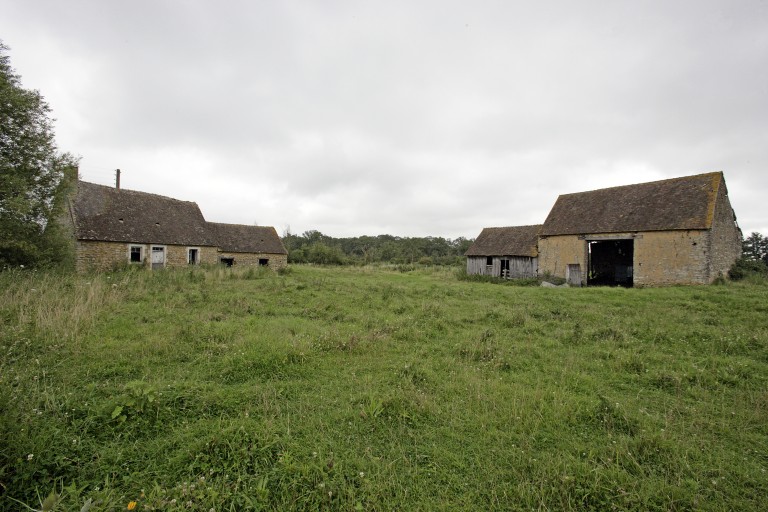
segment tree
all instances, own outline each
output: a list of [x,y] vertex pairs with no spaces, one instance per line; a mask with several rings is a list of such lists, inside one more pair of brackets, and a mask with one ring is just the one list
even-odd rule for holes
[[768,238],[757,232],[753,232],[746,238],[742,241],[742,253],[744,258],[752,260],[762,260],[768,264]]
[[76,179],[77,160],[69,154],[59,154],[55,143],[50,108],[38,91],[24,89],[18,76],[11,66],[7,47],[0,40],[0,268],[10,265],[37,265],[60,262],[66,259],[68,246],[56,218],[58,211],[63,205],[67,187]]

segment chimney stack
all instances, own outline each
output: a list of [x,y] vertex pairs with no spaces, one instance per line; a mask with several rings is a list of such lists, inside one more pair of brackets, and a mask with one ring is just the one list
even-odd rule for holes
[[120,176],[121,172],[120,169],[116,169],[116,189],[119,190],[120,190]]

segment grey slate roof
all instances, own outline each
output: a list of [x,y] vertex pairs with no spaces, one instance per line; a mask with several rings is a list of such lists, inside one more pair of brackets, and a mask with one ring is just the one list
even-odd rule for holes
[[233,224],[214,223],[210,222],[209,225],[221,250],[225,252],[256,253],[288,254],[274,227]]
[[563,195],[559,196],[542,227],[540,234],[544,236],[574,234],[703,229],[711,229],[714,214],[714,210],[719,188],[725,186],[722,171],[691,176]]
[[72,205],[76,229],[76,239],[83,240],[121,242],[143,244],[157,244],[218,247],[225,252],[288,254],[274,227],[214,223],[206,221],[196,203],[148,193],[110,187],[79,181],[78,190]]
[[530,225],[526,226],[500,227],[484,228],[474,242],[466,252],[464,256],[521,256],[536,257],[538,253],[537,248],[538,233],[542,225]]
[[209,232],[207,224],[197,204],[154,194],[110,187],[80,181],[73,205],[77,239],[101,241],[212,246],[216,245]]

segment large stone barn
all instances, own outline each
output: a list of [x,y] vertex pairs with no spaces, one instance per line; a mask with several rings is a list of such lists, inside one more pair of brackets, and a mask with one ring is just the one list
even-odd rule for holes
[[539,271],[566,278],[571,284],[645,286],[687,284],[706,284],[725,274],[741,253],[741,233],[730,203],[723,173],[710,173],[639,184],[561,195],[551,210],[539,233]]
[[537,237],[541,225],[530,225],[528,226],[500,227],[484,228],[465,254],[467,258],[467,274],[485,275],[508,278],[525,278],[537,276]]
[[143,192],[122,189],[78,181],[77,190],[69,206],[69,219],[72,223],[75,239],[76,266],[78,271],[107,270],[126,265],[143,265],[151,269],[201,264],[222,264],[265,265],[276,269],[287,265],[287,252],[273,227],[231,225],[206,222],[196,203]]

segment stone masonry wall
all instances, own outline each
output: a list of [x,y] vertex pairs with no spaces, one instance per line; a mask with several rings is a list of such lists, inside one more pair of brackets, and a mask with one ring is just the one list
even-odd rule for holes
[[710,240],[711,246],[710,251],[711,255],[710,260],[709,278],[710,282],[722,275],[726,276],[728,271],[735,261],[741,256],[742,248],[741,244],[742,234],[736,223],[736,218],[728,198],[727,190],[724,181],[720,187],[716,201]]
[[130,246],[141,246],[143,257],[148,265],[152,246],[161,246],[165,248],[165,267],[179,267],[188,265],[188,248],[195,248],[199,250],[198,256],[200,264],[215,264],[219,262],[217,247],[200,247],[154,244],[131,244],[123,242],[110,242],[78,240],[76,244],[76,268],[77,272],[98,271],[108,271],[127,264],[140,265],[142,263],[130,263]]
[[579,264],[582,272],[582,276],[587,276],[587,248],[585,240],[579,240],[577,235],[564,235],[560,236],[550,236],[540,238],[538,244],[539,249],[538,266],[539,275],[550,274],[557,277],[566,278],[567,266],[571,264]]
[[85,241],[79,240],[76,243],[76,269],[78,272],[97,271],[105,271],[113,269],[118,265],[128,262],[128,248],[126,243]]
[[287,255],[283,254],[259,253],[238,253],[218,252],[217,257],[219,262],[223,258],[233,258],[235,266],[259,266],[259,259],[268,259],[268,267],[274,270],[277,270],[287,266]]
[[710,282],[709,273],[709,231],[703,230],[692,230],[688,231],[674,231],[644,232],[640,234],[643,238],[637,238],[634,243],[634,285],[639,287],[646,286],[675,285],[706,284]]
[[[710,245],[710,232],[706,230],[642,232],[634,240],[633,280],[635,287],[650,286],[702,284],[710,283],[716,276],[710,273],[711,254],[709,249]],[[588,256],[587,241],[579,238],[575,235],[542,237],[539,241],[539,275],[548,273],[565,279],[568,264],[579,264],[585,280],[588,272]],[[606,236],[621,236],[632,237],[632,232],[623,234],[602,234]],[[589,236],[601,236],[596,233]]]

